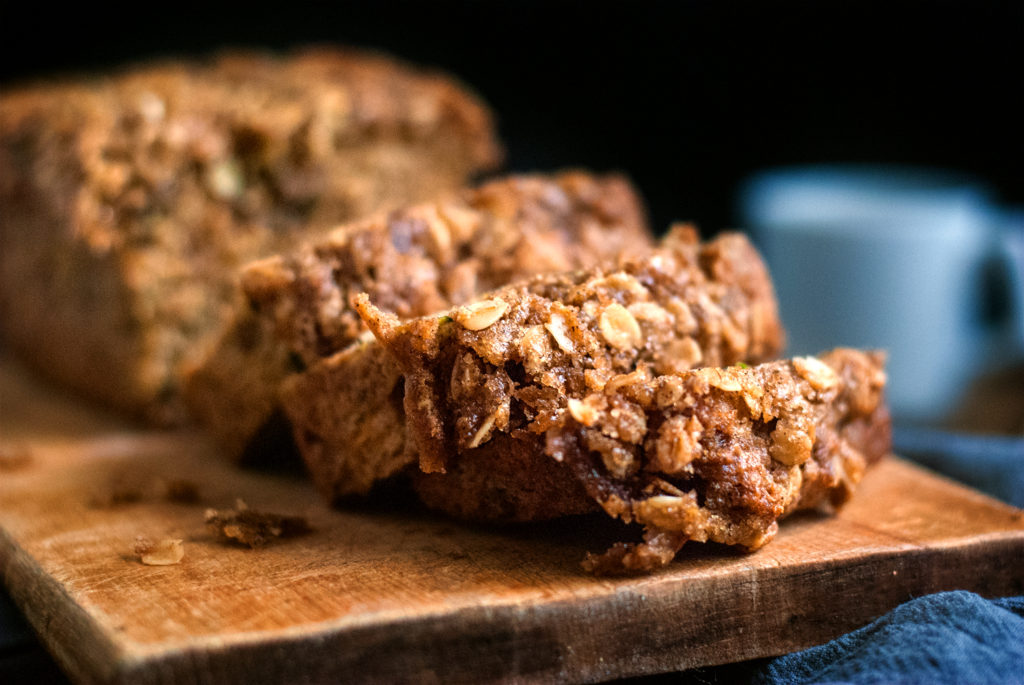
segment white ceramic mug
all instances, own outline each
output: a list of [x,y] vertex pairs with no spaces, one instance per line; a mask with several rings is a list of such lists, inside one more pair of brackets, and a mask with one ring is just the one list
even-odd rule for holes
[[[969,381],[996,359],[1017,356],[1019,339],[1011,342],[1009,321],[992,321],[990,279],[985,278],[1000,261],[1005,271],[1004,224],[985,187],[964,177],[935,171],[871,166],[822,166],[771,170],[754,177],[741,190],[741,213],[772,270],[792,354],[813,353],[841,345],[888,350],[889,399],[897,418],[916,421],[937,419],[954,406]],[[1020,308],[1020,283],[1003,297],[1004,309]]]

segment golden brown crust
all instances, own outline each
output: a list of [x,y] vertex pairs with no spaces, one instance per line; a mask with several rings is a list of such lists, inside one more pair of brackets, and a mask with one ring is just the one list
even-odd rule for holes
[[207,333],[217,328],[233,306],[235,269],[243,263],[368,212],[426,198],[462,185],[474,173],[494,167],[500,157],[489,112],[480,102],[447,79],[386,58],[321,49],[280,58],[254,54],[228,55],[205,62],[156,64],[106,77],[57,82],[5,92],[0,99],[0,303],[8,342],[44,371],[100,399],[156,418],[175,419],[179,367]]
[[274,320],[279,336],[309,365],[346,347],[366,329],[352,305],[357,294],[367,293],[374,305],[403,319],[426,315],[469,301],[480,293],[535,274],[568,271],[647,252],[653,243],[638,196],[626,180],[616,175],[596,176],[578,170],[551,175],[516,175],[457,192],[429,203],[407,207],[341,227],[316,244],[290,254],[272,257],[246,267],[241,286],[253,307]]
[[[376,305],[403,318],[436,312],[472,298],[481,291],[541,272],[576,269],[649,250],[652,243],[638,196],[627,181],[615,175],[598,176],[572,171],[548,176],[534,175],[514,176],[343,226],[322,240],[291,253],[265,259],[248,266],[241,280],[250,305],[185,383],[190,408],[212,429],[230,455],[239,455],[277,406],[277,387],[296,367],[310,366],[350,345],[366,329],[352,305],[355,296],[365,291]],[[361,441],[338,403],[332,409],[337,418],[313,428],[309,415],[327,419],[331,412],[316,406],[319,389],[305,388],[293,401],[292,414],[314,435],[318,453],[329,451],[329,444]],[[359,415],[366,403],[359,399],[347,411]]]

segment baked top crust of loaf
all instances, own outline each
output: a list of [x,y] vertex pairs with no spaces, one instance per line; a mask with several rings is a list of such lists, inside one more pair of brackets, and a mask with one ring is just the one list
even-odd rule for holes
[[344,349],[366,329],[353,305],[356,296],[365,292],[376,307],[405,319],[441,311],[470,300],[481,293],[536,274],[568,271],[645,253],[654,245],[639,197],[624,177],[568,171],[552,175],[516,175],[457,192],[433,202],[400,209],[339,228],[325,239],[291,254],[273,257],[248,266],[242,276],[242,288],[253,308],[272,317],[278,334],[306,364]]
[[5,91],[0,98],[0,300],[8,344],[40,369],[92,396],[162,422],[181,419],[178,388],[181,365],[225,322],[236,302],[236,271],[241,265],[374,211],[420,201],[462,186],[476,174],[494,168],[502,158],[490,112],[475,96],[447,77],[381,56],[327,48],[280,56],[237,52],[201,61],[156,63],[101,76],[65,79]]
[[[62,162],[75,164],[81,177],[77,233],[97,247],[143,238],[136,223],[108,221],[108,214],[138,213],[143,203],[158,203],[174,190],[160,187],[176,183],[184,165],[199,165],[204,173],[200,181],[210,195],[236,201],[236,212],[262,213],[257,204],[273,202],[248,192],[254,180],[272,187],[286,206],[279,209],[280,228],[295,221],[289,212],[305,213],[304,221],[315,220],[319,210],[300,207],[327,197],[358,201],[363,188],[331,189],[331,175],[317,165],[351,146],[395,138],[401,145],[457,132],[457,138],[450,139],[452,160],[477,171],[495,168],[504,154],[495,139],[492,115],[483,103],[449,76],[416,67],[382,55],[335,48],[306,49],[283,57],[257,52],[229,52],[205,60],[156,62],[107,74],[55,80],[6,91],[0,99],[0,128],[4,140],[34,145],[39,138],[64,144]],[[340,213],[359,217],[379,207],[362,207]],[[58,159],[37,159],[39,174]],[[322,208],[328,222],[336,222],[337,209]],[[8,176],[6,183],[19,183],[20,175]]]

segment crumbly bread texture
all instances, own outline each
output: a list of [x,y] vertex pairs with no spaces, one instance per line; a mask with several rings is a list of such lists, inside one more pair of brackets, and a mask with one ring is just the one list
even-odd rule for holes
[[[377,307],[363,294],[356,299],[357,309],[377,338],[316,364],[285,382],[282,395],[299,447],[320,490],[330,498],[366,491],[374,479],[396,473],[414,462],[423,473],[442,473],[458,467],[463,450],[497,454],[493,466],[518,490],[528,489],[549,471],[558,475],[553,463],[525,471],[512,466],[522,435],[540,436],[567,411],[568,403],[600,390],[614,377],[647,367],[665,375],[698,367],[762,361],[777,355],[784,343],[773,290],[761,258],[743,235],[727,233],[702,246],[691,226],[674,228],[659,247],[643,256],[585,270],[538,277],[499,289],[447,312],[405,321]],[[385,419],[394,426],[388,431],[377,423],[373,429],[389,436],[388,450],[364,449],[363,423]],[[557,498],[528,505],[553,515],[578,511],[583,498]],[[539,518],[539,513],[522,513],[496,499],[494,512],[462,511],[475,518]]]
[[[367,293],[374,305],[403,319],[441,311],[506,283],[540,273],[574,270],[649,251],[653,243],[639,198],[626,179],[614,175],[596,176],[575,170],[554,175],[514,176],[343,226],[321,240],[289,254],[267,258],[246,267],[241,280],[247,302],[235,322],[186,380],[186,397],[194,413],[213,431],[228,454],[241,457],[276,413],[278,387],[283,378],[349,347],[366,329],[353,304],[358,293]],[[365,358],[366,370],[348,381],[355,392],[387,396],[398,378],[397,371],[386,371],[387,357]],[[346,419],[353,448],[378,439],[390,444],[392,435],[369,435],[365,430],[386,428],[388,415],[363,414],[364,408],[378,404],[362,402],[352,407]],[[321,397],[343,381],[331,378],[315,392]],[[309,407],[309,411],[321,416],[324,407]],[[354,350],[345,359],[363,354]]]
[[883,397],[885,380],[883,355],[839,348],[819,357],[801,357],[749,367],[708,368],[662,377],[638,371],[570,406],[563,423],[545,431],[544,454],[570,470],[575,480],[608,515],[644,526],[643,543],[618,543],[602,555],[588,555],[583,567],[598,574],[646,572],[668,563],[686,541],[710,541],[755,550],[776,536],[779,519],[799,509],[835,510],[850,498],[868,466],[891,449],[891,420]]
[[255,258],[287,249],[298,241],[368,213],[421,200],[461,186],[475,173],[494,168],[501,158],[490,114],[483,104],[450,79],[377,56],[321,48],[282,58],[253,54],[232,54],[201,63],[166,62],[102,78],[61,81],[6,91],[0,98],[0,309],[6,342],[43,371],[95,398],[163,422],[180,418],[179,375],[183,362],[220,326],[236,302],[236,269]]

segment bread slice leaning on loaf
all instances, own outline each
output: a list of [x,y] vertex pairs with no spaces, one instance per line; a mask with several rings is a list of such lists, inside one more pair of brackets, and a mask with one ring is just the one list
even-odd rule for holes
[[[783,337],[772,286],[760,257],[742,234],[726,234],[702,246],[691,227],[678,227],[656,248],[641,256],[585,270],[537,277],[495,290],[464,306],[405,322],[373,305],[367,295],[357,300],[358,310],[376,336],[324,360],[285,381],[281,395],[298,444],[319,490],[331,499],[366,492],[376,480],[396,474],[411,464],[425,473],[444,472],[462,449],[489,449],[492,438],[504,435],[541,436],[545,426],[565,412],[569,402],[601,388],[613,377],[648,366],[660,373],[674,373],[701,366],[771,359],[782,349]],[[556,498],[543,504],[547,516],[570,512],[559,509],[567,500]],[[530,511],[511,517],[533,519],[542,514]]]
[[281,57],[244,53],[228,54],[206,61],[159,63],[92,78],[76,78],[5,90],[0,97],[0,306],[5,344],[50,376],[98,400],[159,422],[175,422],[183,417],[179,389],[181,368],[225,322],[235,304],[237,269],[242,265],[368,213],[433,197],[497,166],[501,157],[490,112],[473,94],[443,75],[417,69],[386,57],[322,48]]
[[[190,373],[186,382],[186,397],[192,410],[213,433],[228,454],[238,459],[281,444],[270,434],[283,423],[278,414],[278,388],[283,378],[343,350],[367,331],[354,306],[355,296],[366,291],[378,306],[404,319],[440,311],[475,298],[479,293],[534,274],[585,268],[623,255],[646,253],[653,243],[638,195],[626,180],[616,175],[595,176],[578,170],[555,174],[511,176],[342,226],[328,236],[292,252],[259,261],[246,268],[241,279],[245,300],[233,324]],[[365,392],[390,391],[394,379],[376,376],[386,364],[374,362]],[[390,440],[394,436],[363,434],[361,440]],[[345,420],[361,422],[358,412]],[[378,425],[382,416],[366,416]]]

